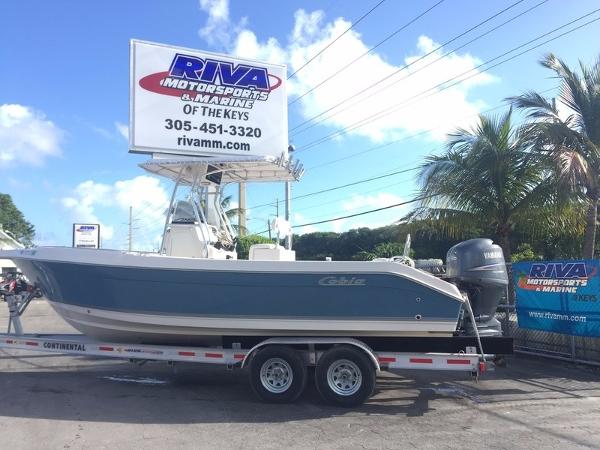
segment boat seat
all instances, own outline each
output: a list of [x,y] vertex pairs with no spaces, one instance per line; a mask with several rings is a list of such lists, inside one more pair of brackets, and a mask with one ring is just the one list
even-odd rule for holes
[[288,250],[281,246],[276,244],[253,244],[249,250],[249,260],[286,261],[295,261],[295,250]]
[[[209,237],[209,243],[217,242],[216,235],[204,223],[202,231],[199,225],[195,224],[171,223],[167,229],[165,236],[163,252],[170,256],[189,257],[193,257],[202,258],[207,257],[207,251],[204,238]],[[204,237],[202,232],[204,231]]]

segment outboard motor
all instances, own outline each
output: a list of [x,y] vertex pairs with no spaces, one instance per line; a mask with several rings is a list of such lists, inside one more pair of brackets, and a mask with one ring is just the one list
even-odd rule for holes
[[[457,285],[459,289],[467,294],[471,304],[478,330],[481,335],[502,335],[501,326],[494,316],[501,299],[506,296],[508,283],[507,271],[502,249],[490,239],[472,239],[460,243],[452,247],[447,253],[447,262],[446,275],[449,281]],[[470,320],[464,320],[463,331],[468,334],[474,334],[473,326]]]

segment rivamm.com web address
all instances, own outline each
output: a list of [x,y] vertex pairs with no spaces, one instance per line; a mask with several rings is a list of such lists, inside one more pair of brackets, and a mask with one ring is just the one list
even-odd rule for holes
[[588,317],[581,315],[568,315],[560,314],[549,312],[529,311],[529,317],[534,318],[540,318],[553,320],[575,322],[586,322]]

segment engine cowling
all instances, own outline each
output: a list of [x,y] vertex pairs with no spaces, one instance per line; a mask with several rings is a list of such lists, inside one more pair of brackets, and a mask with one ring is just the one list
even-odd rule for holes
[[469,296],[478,327],[480,331],[493,330],[499,330],[499,324],[494,317],[497,308],[500,302],[506,295],[508,283],[508,278],[504,256],[501,248],[490,239],[479,238],[464,241],[452,247],[447,253],[447,261],[446,276],[463,291]]

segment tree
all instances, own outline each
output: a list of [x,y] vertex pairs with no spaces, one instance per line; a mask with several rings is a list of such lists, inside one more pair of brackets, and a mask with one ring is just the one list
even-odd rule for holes
[[[460,236],[462,231],[476,226],[484,230],[493,230],[503,251],[507,262],[511,263],[511,233],[517,224],[532,225],[531,216],[539,220],[550,201],[556,197],[556,186],[551,182],[545,160],[530,150],[530,138],[525,127],[514,127],[511,122],[512,109],[505,114],[497,117],[480,116],[478,125],[469,130],[459,129],[448,136],[445,154],[429,156],[421,167],[419,175],[422,201],[420,207],[412,213],[410,217],[437,221],[438,226],[449,235]],[[509,297],[514,299],[514,289],[509,265]]]
[[512,254],[513,262],[530,261],[541,260],[540,255],[536,255],[532,247],[529,243],[522,243],[517,247],[517,251]]
[[32,240],[35,234],[35,228],[30,222],[26,221],[22,213],[14,204],[10,195],[6,194],[0,194],[0,222],[5,230],[13,234],[14,237],[23,244],[28,246],[32,244]]
[[527,92],[520,96],[510,98],[516,107],[525,109],[534,121],[530,126],[532,132],[536,134],[538,151],[547,155],[555,162],[560,177],[572,190],[582,192],[587,204],[583,250],[583,257],[591,259],[594,255],[598,211],[600,195],[600,56],[592,66],[586,66],[580,61],[580,75],[568,67],[566,63],[552,54],[548,54],[540,63],[545,67],[555,72],[561,82],[558,100],[570,110],[567,119],[562,119],[556,106],[534,91]]
[[390,258],[396,256],[403,255],[404,249],[404,244],[397,242],[385,242],[377,245],[370,251],[362,251],[356,254],[353,259],[357,260],[368,261],[372,260],[376,258]]
[[228,195],[221,198],[221,205],[220,205],[229,221],[232,228],[239,236],[248,230],[245,229],[242,230],[238,224],[231,223],[240,213],[240,207],[231,208],[232,195]]
[[271,243],[273,242],[269,239],[259,235],[246,235],[248,236],[238,237],[237,240],[237,251],[238,259],[248,259],[250,247],[255,244]]
[[314,232],[293,237],[294,247],[296,254],[298,260],[323,260],[327,257],[332,257],[337,260],[339,259],[339,253],[337,250],[339,238],[339,234],[332,232]]

